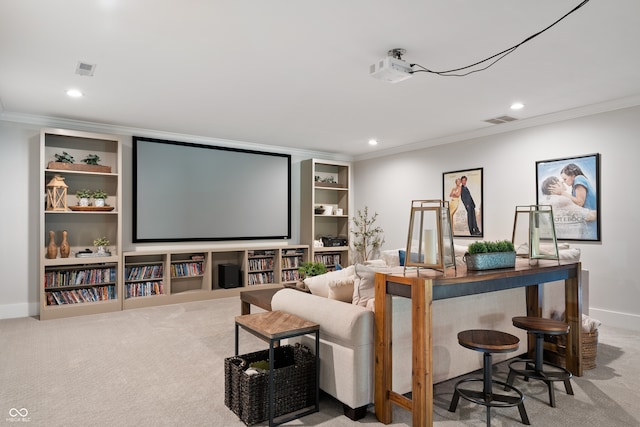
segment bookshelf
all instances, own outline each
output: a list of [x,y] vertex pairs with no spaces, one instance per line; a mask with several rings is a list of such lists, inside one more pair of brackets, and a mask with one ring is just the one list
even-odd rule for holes
[[[309,260],[309,248],[305,245],[288,245],[283,247],[226,248],[166,251],[133,251],[124,253],[123,284],[123,309],[128,309],[209,299],[236,296],[243,290],[260,287],[279,287],[286,283],[294,282],[298,279],[297,265]],[[220,278],[220,270],[233,265],[232,271],[239,272],[239,287],[225,288]]]
[[[308,159],[301,162],[301,232],[301,243],[308,245],[311,249],[310,259],[317,262],[324,262],[328,270],[334,270],[336,264],[349,265],[349,238],[350,192],[351,173],[350,163],[346,162],[321,160],[317,159]],[[338,246],[325,246],[319,247],[314,243],[327,236],[345,239],[347,244]]]
[[[121,274],[121,214],[121,140],[118,136],[58,129],[42,129],[40,135],[40,188],[41,200],[39,216],[39,254],[40,320],[50,319],[121,310],[121,298],[119,280]],[[76,192],[81,189],[102,190],[108,194],[105,207],[91,206],[79,207]],[[108,252],[102,256],[96,256],[93,240],[105,236],[109,241]],[[61,180],[66,185],[65,192],[55,192],[58,203],[50,204],[51,184],[54,180]],[[87,165],[81,161],[91,155],[96,155],[100,158],[99,165]],[[65,153],[73,157],[74,163],[60,163],[56,157]],[[68,252],[61,250],[63,234],[67,235]],[[56,247],[49,251],[51,234]]]

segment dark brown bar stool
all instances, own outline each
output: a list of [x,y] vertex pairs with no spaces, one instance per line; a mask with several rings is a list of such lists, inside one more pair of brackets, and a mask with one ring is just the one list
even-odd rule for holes
[[[510,407],[517,406],[523,424],[528,425],[530,424],[523,402],[525,396],[518,389],[504,382],[492,379],[492,353],[504,353],[516,351],[519,346],[519,340],[516,336],[503,332],[491,330],[466,330],[458,333],[459,344],[472,350],[483,352],[483,378],[477,378],[463,379],[456,384],[454,394],[449,408],[449,412],[455,412],[460,397],[474,403],[486,406],[486,416],[487,426],[490,426],[490,407]],[[483,390],[464,389],[459,386],[472,382],[483,382]],[[492,384],[503,386],[505,391],[512,391],[512,395],[493,393]]]
[[548,388],[550,407],[556,407],[554,388],[554,382],[559,381],[564,382],[566,393],[570,395],[574,394],[570,380],[572,376],[571,372],[560,366],[543,361],[544,343],[544,335],[567,335],[570,327],[567,323],[560,321],[546,318],[521,316],[512,318],[513,326],[526,330],[530,334],[535,335],[535,359],[521,359],[513,361],[509,364],[509,373],[507,381],[507,385],[512,385],[515,377],[520,376],[524,377],[524,380],[534,379],[544,381]]

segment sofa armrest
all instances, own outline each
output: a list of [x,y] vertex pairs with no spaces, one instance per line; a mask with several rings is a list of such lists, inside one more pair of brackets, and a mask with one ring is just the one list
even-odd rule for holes
[[290,313],[319,324],[321,336],[330,337],[351,347],[372,344],[373,340],[374,313],[360,306],[310,294],[291,289],[283,289],[274,295],[271,304],[273,310],[280,310]]

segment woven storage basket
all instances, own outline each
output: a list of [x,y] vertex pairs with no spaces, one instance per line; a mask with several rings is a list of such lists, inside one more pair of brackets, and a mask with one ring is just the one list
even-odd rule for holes
[[[285,345],[274,349],[275,358],[274,379],[274,418],[315,405],[316,391],[316,362],[315,357],[307,347]],[[231,409],[246,425],[251,425],[267,420],[269,416],[269,392],[268,388],[269,372],[260,369],[254,374],[247,374],[245,370],[252,363],[269,359],[269,350],[263,350],[256,352],[225,359],[225,405]]]
[[[597,344],[598,338],[598,330],[591,332],[582,332],[582,359],[581,361],[583,369],[587,370],[594,369],[596,366]],[[566,356],[566,337],[562,336],[557,338],[563,338],[556,341],[558,353],[545,353],[549,361],[564,368],[566,365],[565,354]]]

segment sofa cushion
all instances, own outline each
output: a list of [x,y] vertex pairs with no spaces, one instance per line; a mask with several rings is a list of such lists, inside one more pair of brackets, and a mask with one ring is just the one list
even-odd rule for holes
[[348,267],[345,267],[339,270],[329,272],[321,275],[309,277],[304,279],[305,284],[312,294],[328,298],[329,294],[329,281],[344,278],[354,274],[354,269],[353,265]]
[[350,276],[348,277],[330,280],[328,283],[328,298],[350,303],[352,302],[353,291],[355,276]]

